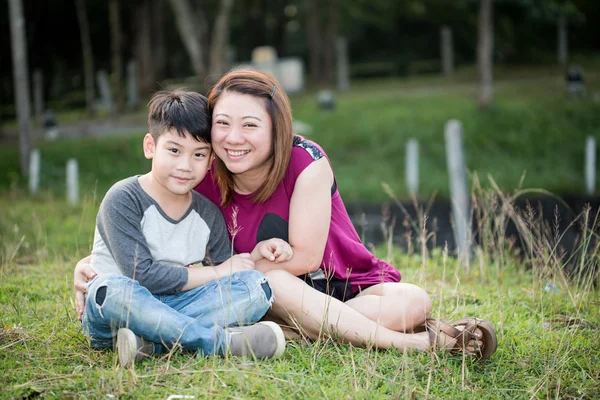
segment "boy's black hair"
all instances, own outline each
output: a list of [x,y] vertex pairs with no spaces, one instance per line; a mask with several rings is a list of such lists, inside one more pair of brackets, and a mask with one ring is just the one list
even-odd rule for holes
[[173,90],[163,90],[155,93],[152,97],[148,105],[149,110],[148,119],[149,132],[156,141],[160,135],[174,128],[182,138],[189,134],[197,141],[210,143],[211,119],[208,110],[207,100],[206,97],[196,92],[188,91],[181,89],[175,89]]

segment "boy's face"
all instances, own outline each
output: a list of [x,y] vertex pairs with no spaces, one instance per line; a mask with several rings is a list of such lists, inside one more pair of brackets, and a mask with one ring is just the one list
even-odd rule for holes
[[158,185],[157,189],[165,190],[176,195],[186,195],[201,182],[209,169],[211,156],[211,144],[203,142],[198,142],[189,134],[182,138],[174,129],[161,134],[156,142],[150,134],[145,135],[143,143],[145,157],[152,160],[152,169],[153,183]]

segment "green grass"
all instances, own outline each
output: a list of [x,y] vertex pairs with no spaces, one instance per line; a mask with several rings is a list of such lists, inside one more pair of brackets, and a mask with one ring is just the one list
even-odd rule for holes
[[[359,348],[326,339],[318,342],[290,341],[283,359],[260,361],[206,357],[175,351],[163,357],[154,357],[127,371],[118,367],[114,352],[91,350],[79,329],[72,297],[72,273],[76,261],[90,252],[97,208],[104,193],[115,180],[148,170],[149,163],[141,153],[141,135],[42,143],[42,191],[32,199],[26,192],[26,181],[18,175],[17,147],[2,144],[0,157],[0,325],[0,398],[166,398],[171,395],[187,395],[199,398],[295,398],[338,399],[405,398],[464,399],[597,398],[600,387],[600,292],[590,284],[597,276],[598,253],[595,233],[587,231],[571,260],[562,259],[555,251],[550,233],[533,217],[515,215],[506,196],[504,208],[486,204],[489,173],[505,192],[511,193],[527,170],[523,187],[537,187],[560,193],[583,190],[583,148],[586,136],[600,137],[600,105],[590,97],[578,100],[564,98],[561,80],[546,71],[497,72],[502,79],[496,86],[496,105],[483,113],[475,108],[471,72],[461,72],[452,82],[437,77],[357,83],[348,93],[338,96],[338,107],[332,112],[317,112],[313,92],[292,99],[295,117],[314,126],[312,136],[323,146],[331,158],[341,192],[347,202],[387,200],[380,182],[387,182],[398,197],[406,197],[404,185],[404,145],[413,136],[421,142],[421,195],[448,194],[442,129],[448,118],[459,118],[464,124],[468,168],[482,178],[483,190],[474,184],[482,218],[478,229],[482,240],[467,271],[439,250],[421,253],[415,241],[416,254],[400,254],[396,249],[380,247],[377,252],[399,268],[405,281],[421,285],[432,295],[435,315],[451,320],[470,315],[492,320],[498,332],[499,348],[491,360],[481,363],[448,354],[408,353]],[[80,160],[81,204],[70,208],[64,200],[64,165],[71,156]],[[503,226],[509,217],[519,221],[532,245],[519,255],[497,227]],[[600,75],[588,74],[588,90],[600,92]],[[544,290],[547,283],[557,284],[558,293]]]
[[477,174],[485,179],[489,174],[505,190],[516,189],[525,173],[524,187],[540,187],[560,194],[584,191],[583,161],[586,136],[600,137],[600,103],[587,98],[579,101],[564,97],[561,79],[541,77],[530,81],[514,80],[497,84],[495,105],[490,109],[482,112],[476,108],[474,87],[469,84],[444,85],[415,88],[397,81],[390,81],[386,86],[358,87],[348,94],[339,96],[337,108],[332,112],[315,113],[314,106],[309,100],[294,105],[295,117],[314,126],[312,137],[323,146],[331,159],[342,195],[348,202],[385,200],[380,184],[386,181],[400,197],[406,196],[407,190],[404,183],[406,142],[411,138],[418,139],[420,150],[420,195],[427,198],[433,193],[448,197],[448,180],[444,142],[444,126],[449,119],[460,119],[464,128],[463,136],[467,168],[470,174]]
[[[524,267],[506,252],[500,257],[486,245],[487,253],[477,250],[469,272],[439,250],[422,257],[379,247],[379,255],[390,259],[402,272],[404,281],[419,284],[431,294],[434,304],[434,314],[451,320],[473,315],[493,321],[499,336],[499,349],[489,362],[479,362],[445,354],[403,353],[395,350],[381,351],[371,348],[359,348],[325,339],[318,342],[290,341],[283,359],[259,361],[207,357],[176,351],[162,357],[153,357],[130,370],[119,368],[114,352],[91,350],[79,329],[72,298],[72,271],[77,260],[90,251],[97,201],[90,197],[74,208],[48,194],[34,201],[15,190],[0,198],[0,207],[8,213],[0,221],[0,371],[0,398],[105,398],[109,395],[125,398],[165,398],[175,394],[222,398],[401,398],[464,399],[594,398],[600,390],[600,293],[589,285],[589,279],[578,285],[570,284],[541,254],[528,260],[528,264],[544,266],[532,270]],[[559,293],[543,290],[547,281],[556,282]],[[575,318],[578,324],[567,326],[567,317]]]

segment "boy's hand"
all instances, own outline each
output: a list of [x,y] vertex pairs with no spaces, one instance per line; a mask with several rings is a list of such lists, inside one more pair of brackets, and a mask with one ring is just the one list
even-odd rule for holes
[[232,256],[232,257],[216,267],[219,277],[227,276],[236,272],[250,270],[254,270],[254,262],[251,257],[249,253],[242,253]]
[[74,287],[76,310],[79,319],[81,322],[85,304],[85,297],[87,290],[87,282],[94,278],[96,274],[92,269],[90,265],[91,261],[91,255],[80,260],[77,264],[74,271]]
[[262,241],[257,244],[252,253],[252,257],[254,261],[258,261],[260,258],[264,258],[269,261],[277,263],[284,262],[290,260],[293,255],[293,251],[289,243],[281,239],[275,238]]

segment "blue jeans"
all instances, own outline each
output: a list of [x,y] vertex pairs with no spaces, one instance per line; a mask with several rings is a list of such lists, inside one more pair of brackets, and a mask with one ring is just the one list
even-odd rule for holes
[[231,326],[255,323],[262,318],[269,308],[273,300],[272,292],[266,277],[260,271],[250,270],[235,273],[191,290],[172,295],[153,295],[136,281],[126,277],[113,274],[98,276],[88,284],[88,290],[82,322],[84,333],[90,340],[94,348],[112,348],[118,329],[124,327],[131,329],[135,334],[154,343],[154,352],[159,354],[177,344],[188,350],[211,354],[224,355],[230,339],[224,328]]

